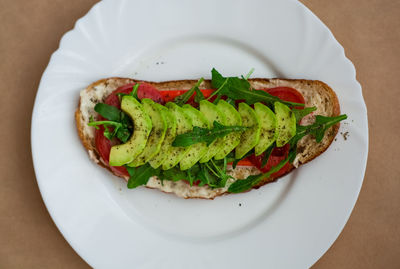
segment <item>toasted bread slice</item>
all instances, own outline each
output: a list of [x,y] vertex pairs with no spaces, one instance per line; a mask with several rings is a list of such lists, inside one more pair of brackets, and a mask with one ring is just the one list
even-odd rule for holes
[[[145,82],[127,78],[115,78],[103,79],[93,83],[85,89],[81,91],[79,104],[75,114],[76,123],[79,136],[91,159],[112,172],[108,164],[103,161],[97,150],[95,144],[95,133],[94,128],[87,125],[91,116],[96,117],[96,113],[93,108],[98,102],[103,102],[110,93],[119,87],[129,83],[140,82]],[[327,85],[320,81],[315,80],[267,79],[256,78],[248,80],[254,89],[258,89],[278,87],[291,87],[301,92],[304,97],[306,103],[306,107],[314,106],[318,109],[312,114],[327,116],[338,116],[340,113],[340,106],[335,92]],[[146,187],[158,189],[164,192],[173,193],[184,198],[197,198],[212,199],[225,193],[226,195],[228,186],[222,188],[212,189],[207,186],[190,186],[186,183],[182,181],[164,181],[162,185],[161,182],[157,177],[151,177]],[[300,165],[308,162],[317,157],[327,149],[334,139],[339,129],[339,123],[329,129],[320,143],[317,143],[314,138],[308,135],[301,139],[298,144],[298,153],[292,166],[289,172]],[[195,80],[180,80],[176,81],[156,82],[145,81],[160,90],[189,90],[197,81]],[[239,179],[245,178],[249,175],[259,174],[260,172],[256,167],[239,166],[235,169],[229,168],[229,172],[234,178]],[[264,180],[253,188],[257,188],[278,179],[279,178],[270,178]],[[207,89],[211,88],[211,84],[210,80],[205,80],[200,86],[201,89]],[[306,125],[311,123],[315,118],[311,115],[303,119],[302,123]]]

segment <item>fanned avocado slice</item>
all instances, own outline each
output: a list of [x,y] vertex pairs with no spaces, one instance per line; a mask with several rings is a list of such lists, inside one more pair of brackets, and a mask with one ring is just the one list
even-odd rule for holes
[[[240,115],[236,109],[230,104],[223,100],[220,100],[217,105],[217,107],[225,116],[226,114],[226,124],[229,126],[238,126],[242,125],[242,120]],[[224,138],[224,143],[225,143],[222,149],[216,154],[214,158],[217,160],[222,159],[233,150],[234,150],[236,146],[240,143],[241,132],[233,132],[229,134]]]
[[165,107],[161,105],[157,104],[156,105],[165,116],[167,124],[167,128],[164,140],[163,140],[160,151],[151,159],[149,161],[150,165],[154,168],[156,169],[156,168],[160,167],[167,157],[167,151],[168,153],[170,147],[176,136],[176,120],[172,113]]
[[[176,135],[179,135],[188,132],[192,130],[192,121],[183,109],[174,103],[170,102],[166,104],[166,105],[176,119],[177,125],[176,131]],[[177,165],[189,150],[190,150],[191,146],[185,147],[176,147],[170,146],[168,152],[164,152],[167,154],[167,157],[162,164],[162,169],[167,170]]]
[[152,122],[152,129],[149,136],[145,147],[141,154],[138,155],[132,162],[128,164],[128,166],[135,167],[145,164],[147,162],[160,151],[161,146],[164,139],[167,128],[167,124],[165,116],[162,111],[158,108],[153,100],[147,98],[143,98],[141,102],[145,111],[149,116]]
[[[207,144],[203,142],[204,143],[197,143],[192,145],[190,150],[185,154],[183,158],[180,162],[180,169],[185,170],[190,168],[199,161],[202,156],[207,153],[208,149]],[[209,124],[207,119],[201,112],[190,105],[187,104],[182,107],[187,114],[191,119],[194,127],[195,126],[203,128],[209,128]]]
[[[217,106],[210,102],[206,100],[202,100],[201,102],[200,100],[200,112],[203,113],[208,120],[211,128],[213,127],[214,120],[221,124],[226,125],[226,117],[220,110]],[[212,142],[208,147],[208,150],[206,154],[200,159],[200,163],[204,163],[207,162],[217,154],[224,146],[224,138],[218,138]]]
[[276,125],[276,117],[272,110],[268,107],[260,103],[255,103],[254,108],[255,112],[260,120],[261,129],[260,134],[260,138],[259,142],[255,147],[255,155],[257,156],[263,153],[267,148],[271,146],[276,139],[276,131],[275,133]]
[[293,136],[295,136],[296,132],[296,119],[294,114],[289,107],[279,102],[275,102],[274,105],[276,117],[277,121],[276,130],[277,135],[276,142],[277,147],[281,147],[288,143]]
[[132,162],[144,149],[149,135],[152,128],[152,124],[151,120],[149,116],[144,110],[143,106],[134,97],[130,96],[123,96],[121,103],[121,108],[132,120],[134,127],[133,133],[128,141],[124,144],[116,145],[111,148],[109,164],[112,166],[121,166],[128,163]]
[[242,125],[246,127],[251,127],[242,133],[239,145],[235,148],[235,158],[240,159],[248,152],[254,147],[258,144],[260,137],[260,131],[261,127],[260,125],[260,121],[254,110],[247,104],[243,102],[239,104],[239,108],[238,111],[241,116],[242,120]]

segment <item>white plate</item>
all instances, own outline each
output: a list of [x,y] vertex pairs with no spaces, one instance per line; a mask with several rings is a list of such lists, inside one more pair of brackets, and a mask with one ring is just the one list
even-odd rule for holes
[[[317,261],[336,239],[347,220],[356,201],[362,182],[366,165],[368,138],[366,109],[352,63],[345,57],[343,49],[323,23],[301,4],[295,1],[193,1],[155,0],[151,1],[103,1],[95,5],[61,40],[59,49],[54,53],[40,83],[32,119],[32,152],[38,183],[45,203],[56,225],[73,248],[91,265],[99,268],[307,268]],[[342,125],[340,132],[350,132],[346,142],[340,134],[326,153],[278,182],[248,193],[221,197],[214,200],[185,200],[153,190],[142,188],[127,190],[124,182],[90,161],[77,136],[73,114],[78,102],[79,91],[97,79],[113,76],[131,77],[155,81],[190,78],[209,77],[212,66],[226,75],[246,74],[250,68],[255,67],[254,77],[275,77],[317,79],[327,82],[338,93],[343,113],[347,113],[350,119]]]

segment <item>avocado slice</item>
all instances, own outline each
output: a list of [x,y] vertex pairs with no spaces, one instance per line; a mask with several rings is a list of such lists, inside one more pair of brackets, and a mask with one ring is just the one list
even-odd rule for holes
[[[216,121],[221,124],[226,125],[226,117],[218,107],[212,103],[206,100],[202,100],[201,102],[200,100],[200,112],[203,113],[208,120],[211,129],[213,126],[214,121]],[[224,144],[225,138],[218,138],[212,142],[208,147],[208,150],[206,154],[200,159],[200,163],[204,163],[207,162],[217,154],[224,146]]]
[[[191,118],[189,117],[183,109],[174,103],[170,102],[166,104],[166,105],[176,119],[177,124],[176,125],[176,135],[178,135],[191,131],[193,127]],[[162,169],[167,170],[177,165],[182,159],[189,150],[190,150],[191,146],[185,147],[174,147],[171,145],[168,151],[164,153],[168,156],[167,157],[162,164]]]
[[150,160],[154,156],[159,152],[166,133],[167,127],[166,119],[164,113],[157,107],[155,102],[148,98],[142,98],[141,102],[145,111],[149,116],[152,122],[152,129],[149,136],[145,147],[141,154],[140,154],[130,163],[127,165],[133,167],[137,167],[144,164]]
[[283,146],[290,141],[290,139],[296,135],[296,119],[294,114],[289,107],[279,102],[275,102],[274,105],[275,112],[277,121],[276,127],[276,131],[277,135],[276,142],[277,147],[281,147]]
[[260,120],[254,110],[247,104],[243,102],[244,103],[239,103],[238,111],[241,116],[242,120],[242,125],[247,127],[251,127],[242,133],[239,145],[235,148],[235,158],[240,159],[248,152],[254,147],[258,144],[260,137],[260,131],[261,129]]
[[255,147],[255,155],[258,156],[262,154],[267,148],[271,146],[276,139],[276,131],[275,133],[276,125],[276,116],[270,108],[263,104],[258,102],[254,104],[254,108],[255,112],[260,120],[261,129],[260,134],[260,138],[259,142]]
[[[180,169],[185,170],[191,168],[194,164],[198,162],[203,155],[207,153],[208,148],[206,143],[197,143],[192,145],[190,150],[186,153],[180,162]],[[194,126],[205,128],[209,128],[209,123],[204,114],[190,105],[187,104],[182,107],[186,113],[191,119]]]
[[132,161],[144,150],[147,140],[152,128],[152,123],[149,115],[145,112],[143,107],[138,100],[131,96],[123,96],[121,103],[121,108],[132,120],[134,127],[133,133],[128,141],[124,144],[116,145],[111,148],[109,162],[110,166],[121,166],[128,163]]
[[167,128],[164,140],[163,140],[160,151],[151,159],[149,161],[150,165],[155,169],[159,167],[160,167],[167,157],[166,151],[167,152],[168,152],[170,147],[176,136],[176,120],[172,113],[165,107],[156,103],[156,105],[165,116],[167,124]]
[[[242,120],[240,115],[236,109],[230,104],[223,100],[220,100],[217,105],[217,106],[224,115],[226,115],[226,124],[229,126],[238,126],[242,125]],[[222,159],[233,150],[234,150],[236,146],[240,143],[241,132],[233,132],[229,134],[224,138],[224,143],[225,143],[222,149],[216,154],[214,158],[218,160]]]

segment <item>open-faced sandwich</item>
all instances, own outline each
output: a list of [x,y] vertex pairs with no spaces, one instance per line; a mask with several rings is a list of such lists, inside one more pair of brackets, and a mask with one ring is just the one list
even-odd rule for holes
[[244,77],[223,77],[217,70],[212,69],[212,80],[188,80],[157,82],[140,81],[127,78],[111,78],[99,80],[80,92],[80,100],[75,116],[79,136],[91,159],[114,174],[127,180],[127,188],[135,188],[142,185],[186,198],[204,198],[211,199],[223,194],[244,192],[274,181],[324,152],[332,142],[338,131],[340,121],[346,119],[347,115],[340,115],[340,109],[337,97],[333,90],[323,82],[315,80],[305,80],[249,78],[252,72]]

